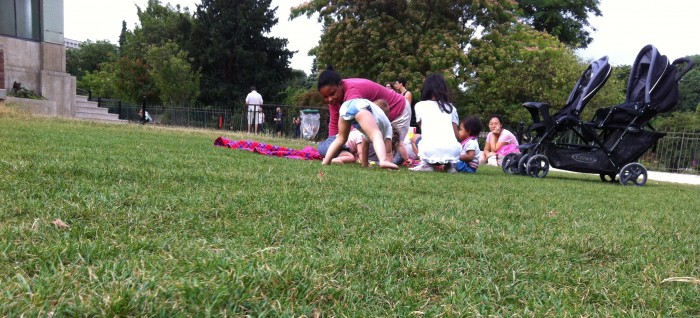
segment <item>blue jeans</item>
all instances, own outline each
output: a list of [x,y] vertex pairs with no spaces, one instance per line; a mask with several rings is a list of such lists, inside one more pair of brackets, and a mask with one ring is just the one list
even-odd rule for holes
[[471,167],[465,162],[460,160],[460,161],[455,164],[455,167],[458,172],[476,173],[476,169],[474,169]]
[[[329,137],[318,145],[317,149],[319,153],[322,157],[326,157],[327,152],[330,146],[335,140],[337,136],[333,136]],[[343,145],[338,153],[334,154],[333,158],[337,157],[340,152],[341,151],[345,150],[346,151],[350,151],[350,148],[344,145]]]

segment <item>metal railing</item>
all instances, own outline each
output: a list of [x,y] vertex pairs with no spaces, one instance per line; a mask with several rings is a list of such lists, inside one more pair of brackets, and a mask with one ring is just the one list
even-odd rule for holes
[[[153,120],[153,124],[169,126],[176,126],[239,131],[248,132],[248,107],[244,105],[238,105],[231,108],[224,108],[209,106],[173,107],[158,105],[137,105],[124,103],[118,100],[98,98],[98,106],[107,108],[112,113],[118,114],[120,119],[141,123],[143,118],[138,114],[141,109],[145,109]],[[282,119],[280,123],[280,135],[285,137],[296,138],[300,136],[300,125],[294,125],[294,118],[300,118],[301,109],[316,109],[320,115],[320,123],[319,130],[314,140],[325,140],[328,135],[328,121],[329,115],[327,107],[309,107],[273,104],[266,104],[252,112],[252,125],[258,125],[258,133],[269,135],[277,135],[278,126],[275,120],[277,113],[276,109],[279,107],[282,113]],[[251,133],[255,131],[255,126],[251,126]]]
[[692,174],[700,174],[700,132],[694,131],[668,131],[666,136],[659,140],[656,146],[647,151],[639,160],[648,170]]

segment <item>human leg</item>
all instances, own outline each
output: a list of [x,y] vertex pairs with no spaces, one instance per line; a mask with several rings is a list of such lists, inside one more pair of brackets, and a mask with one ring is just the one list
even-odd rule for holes
[[344,150],[341,150],[337,157],[331,160],[332,163],[337,163],[341,164],[346,163],[352,163],[356,162],[356,159],[354,155],[348,151]]
[[408,133],[410,126],[411,117],[412,113],[410,104],[406,100],[406,104],[403,112],[396,118],[391,122],[392,126],[399,130],[399,140],[404,140],[404,139]]
[[250,133],[253,123],[254,116],[255,116],[254,112],[253,112],[249,110],[247,114],[247,119],[248,127],[247,132]]

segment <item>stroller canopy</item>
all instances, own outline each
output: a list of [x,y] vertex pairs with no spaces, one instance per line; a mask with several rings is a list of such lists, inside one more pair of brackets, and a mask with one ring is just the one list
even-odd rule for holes
[[[636,58],[631,70],[627,90],[626,103],[642,103],[651,107],[657,114],[667,112],[674,108],[679,100],[678,82],[683,75],[692,68],[692,63],[688,63],[688,59],[678,59],[671,64],[665,55],[661,55],[653,45],[647,45],[641,50]],[[686,67],[678,70],[677,66],[682,63],[687,63]]]
[[588,102],[603,86],[611,75],[612,68],[608,61],[608,57],[606,56],[592,62],[582,74],[570,94],[565,106],[559,111],[555,117],[560,114],[572,114],[579,116]]

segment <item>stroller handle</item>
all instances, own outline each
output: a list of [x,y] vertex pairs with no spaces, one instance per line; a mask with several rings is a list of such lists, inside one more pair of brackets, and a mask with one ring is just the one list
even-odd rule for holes
[[682,64],[686,65],[682,68],[678,68],[675,80],[677,82],[687,73],[694,67],[694,63],[691,59],[683,57],[684,58],[679,58],[673,61],[672,65],[677,66]]

